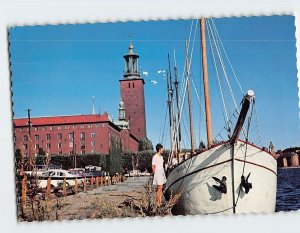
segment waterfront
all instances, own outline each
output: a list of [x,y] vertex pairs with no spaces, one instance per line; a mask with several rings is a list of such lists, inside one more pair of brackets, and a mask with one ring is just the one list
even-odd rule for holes
[[286,169],[282,168],[278,170],[277,195],[276,206],[276,212],[283,211],[299,210],[300,208],[300,168],[288,168]]

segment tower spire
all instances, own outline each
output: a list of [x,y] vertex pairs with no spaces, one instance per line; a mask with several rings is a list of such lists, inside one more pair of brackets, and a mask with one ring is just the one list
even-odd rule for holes
[[123,75],[125,79],[139,79],[140,77],[139,69],[138,65],[138,61],[139,55],[135,53],[134,52],[134,48],[132,40],[132,34],[130,34],[129,37],[130,37],[130,41],[128,54],[124,55],[123,57],[125,60],[124,75]]
[[92,96],[92,114],[95,115],[96,114],[95,110],[94,101],[94,96]]
[[130,55],[134,54],[133,47],[134,49],[132,38],[133,37],[133,33],[131,33],[128,35],[130,39],[129,52]]

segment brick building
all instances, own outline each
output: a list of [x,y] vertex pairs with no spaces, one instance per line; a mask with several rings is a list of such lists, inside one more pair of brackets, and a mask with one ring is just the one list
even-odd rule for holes
[[135,54],[133,50],[134,46],[130,43],[129,49],[129,53],[124,56],[125,64],[123,78],[120,82],[121,97],[124,102],[126,113],[126,119],[129,123],[131,131],[138,139],[146,138],[146,118],[145,109],[144,86],[144,80],[141,78],[138,67],[138,61],[139,55]]
[[112,139],[120,144],[123,151],[138,151],[139,139],[146,137],[146,122],[145,111],[144,88],[144,81],[140,76],[138,69],[138,60],[139,56],[133,52],[133,45],[130,44],[128,54],[124,56],[125,62],[125,69],[123,78],[120,82],[121,99],[119,105],[119,116],[118,120],[113,122],[106,111],[102,116],[98,114],[63,116],[56,116],[29,118],[21,118],[13,120],[15,149],[19,149],[23,148],[26,154],[38,153],[42,150],[47,153],[64,155],[76,153],[77,154],[91,154],[95,153],[104,154],[108,154],[112,143]]

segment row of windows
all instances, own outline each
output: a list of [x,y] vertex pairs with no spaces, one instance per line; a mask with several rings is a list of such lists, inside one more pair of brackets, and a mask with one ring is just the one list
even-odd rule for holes
[[[76,148],[76,146],[73,142],[69,142],[69,147],[72,148],[75,146]],[[60,149],[62,148],[62,143],[60,142],[58,143],[57,144],[57,148]],[[46,149],[50,149],[51,147],[51,143],[46,143]],[[91,146],[94,147],[96,146],[96,141],[91,141]],[[35,144],[35,149],[39,149],[40,147],[40,145],[39,144]],[[28,147],[28,145],[26,144],[24,144],[24,149],[27,149]],[[85,144],[81,144],[81,148],[85,148]],[[103,146],[101,143],[100,146],[101,150],[103,147]]]
[[[81,140],[85,140],[85,133],[83,132],[81,132],[80,137]],[[69,139],[74,140],[74,133],[69,133]],[[28,139],[28,135],[24,135],[23,137],[23,141],[26,142],[27,142],[29,138]],[[51,134],[46,134],[46,140],[50,140],[51,138]],[[35,135],[35,141],[39,141],[40,137],[40,135]],[[57,135],[57,139],[62,139],[62,134],[60,133],[58,134]],[[92,132],[91,135],[92,138],[95,138],[96,137],[96,133],[94,132]]]
[[[48,130],[53,130],[58,129],[56,130],[69,129],[77,129],[77,126],[79,125],[66,125],[64,126],[54,126],[34,127],[34,131],[36,131],[43,130],[41,131]],[[103,124],[98,123],[96,124],[91,124],[85,125],[83,124],[79,126],[81,129],[88,128],[94,128],[92,127],[99,128],[100,126],[105,127],[106,127],[106,123],[101,123]],[[19,129],[20,133],[22,131],[29,131],[28,127],[24,127]]]
[[[79,152],[83,155],[86,154],[86,150],[82,150]],[[69,152],[70,155],[73,155],[74,153],[73,149],[72,151],[71,149]],[[59,149],[58,154],[61,155],[63,154],[61,149],[60,151]],[[90,153],[93,154],[95,153],[95,150],[91,150]],[[27,155],[27,153],[24,154]]]

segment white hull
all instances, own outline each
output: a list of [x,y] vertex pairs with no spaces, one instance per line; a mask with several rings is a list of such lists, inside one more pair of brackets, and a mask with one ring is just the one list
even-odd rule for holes
[[[243,141],[238,141],[234,146],[234,160],[232,160],[232,148],[227,144],[222,144],[184,161],[174,168],[168,176],[166,186],[166,197],[171,193],[180,193],[181,197],[176,205],[173,209],[174,214],[188,215],[205,214],[215,214],[220,213],[224,214],[237,213],[271,213],[275,211],[277,182],[277,162],[270,154],[250,144],[246,145]],[[226,175],[227,193],[222,193],[212,186],[218,185],[212,177],[221,178]],[[253,187],[247,195],[242,187],[240,189],[241,179],[244,169],[244,177],[251,173],[249,180]],[[246,148],[247,148],[246,162],[244,163]],[[235,208],[233,204],[236,203]]]

